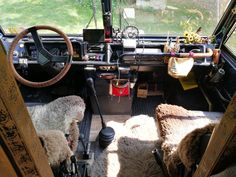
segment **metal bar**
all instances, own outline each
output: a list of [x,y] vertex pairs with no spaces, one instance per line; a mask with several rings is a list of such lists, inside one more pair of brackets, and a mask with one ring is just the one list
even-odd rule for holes
[[118,58],[122,58],[126,56],[133,56],[137,57],[146,56],[151,56],[168,57],[182,57],[180,58],[188,57],[195,58],[193,59],[202,58],[210,57],[214,54],[213,53],[212,49],[208,48],[207,49],[207,53],[195,53],[191,52],[187,53],[161,53],[151,54],[147,53],[149,54],[142,53],[128,52],[123,54]]

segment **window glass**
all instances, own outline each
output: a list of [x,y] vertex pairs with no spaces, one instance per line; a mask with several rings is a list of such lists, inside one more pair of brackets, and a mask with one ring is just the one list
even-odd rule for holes
[[15,33],[25,28],[36,25],[48,25],[56,27],[69,34],[81,34],[84,27],[85,28],[102,28],[101,2],[96,0],[0,0],[0,24],[6,33]]
[[[203,35],[209,35],[212,33],[223,13],[229,0],[159,0],[112,0],[113,27],[116,29],[119,28],[124,29],[125,26],[130,25],[136,26],[142,34],[169,34],[182,35],[185,30],[195,31],[201,26]],[[58,28],[67,33],[74,34],[81,34],[83,28],[103,28],[101,5],[101,0],[19,0],[0,0],[0,24],[7,33],[15,33],[24,28],[35,25],[50,25]]]
[[[195,32],[201,26],[203,36],[212,34],[226,7],[229,1],[230,0],[165,0],[130,0],[122,1],[124,0],[119,0],[119,2],[115,1],[116,4],[113,5],[114,9],[115,15],[114,25],[123,27],[127,25],[132,25],[137,26],[139,30],[145,34],[168,34],[183,35],[183,31],[191,31]],[[124,14],[124,9],[128,7],[135,9],[135,18],[125,18],[125,14],[120,15],[121,19],[121,23],[117,20],[120,13],[120,8]]]
[[236,56],[236,23],[234,26],[234,31],[233,29],[232,33],[228,39],[225,45],[230,49],[235,56]]

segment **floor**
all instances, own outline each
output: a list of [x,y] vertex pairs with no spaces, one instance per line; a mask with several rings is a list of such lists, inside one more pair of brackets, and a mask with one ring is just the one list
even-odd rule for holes
[[132,107],[132,116],[137,115],[143,114],[148,115],[152,117],[155,117],[155,110],[158,104],[159,105],[160,103],[164,103],[164,98],[161,96],[150,96],[146,98],[140,98],[134,97]]
[[[102,127],[101,124],[101,119],[99,115],[93,115],[92,117],[92,121],[90,131],[89,141],[91,142],[95,142],[98,134]],[[104,115],[103,117],[105,122],[107,122],[114,121],[119,123],[123,123],[131,117],[130,115]]]

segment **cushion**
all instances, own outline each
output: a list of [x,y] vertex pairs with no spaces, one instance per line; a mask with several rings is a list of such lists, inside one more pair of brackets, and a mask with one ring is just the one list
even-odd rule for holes
[[85,108],[85,104],[82,98],[78,96],[74,95],[71,96],[61,97],[47,104],[42,105],[28,106],[27,107],[28,110],[30,115],[31,115],[32,121],[35,127],[37,132],[47,130],[59,130],[63,132],[65,134],[69,134],[70,146],[73,151],[76,151],[78,142],[79,134],[79,130],[77,124],[77,122],[79,122],[83,119],[84,115]]
[[[210,137],[214,129],[216,124],[212,123],[202,128],[198,128],[187,134],[181,141],[178,146],[177,150],[177,154],[179,158],[184,165],[187,169],[189,171],[191,171],[192,167],[199,163],[204,152],[208,143]],[[202,144],[203,139],[206,135],[208,139],[208,141],[204,142],[204,147],[202,146],[203,142]]]
[[[207,146],[211,134],[216,126],[216,124],[210,124],[202,128],[198,128],[194,130],[188,134],[183,138],[178,146],[177,151],[177,156],[179,160],[183,163],[186,169],[186,170],[190,172],[200,161],[203,154]],[[234,162],[235,162],[236,156],[236,137],[234,134],[234,136],[226,148],[213,171],[213,174],[217,173],[223,170]],[[204,138],[209,135],[208,140],[207,142],[204,142],[203,139]],[[202,148],[202,144],[206,144],[203,146]]]
[[189,133],[196,129],[205,127],[205,126],[219,122],[221,117],[222,117],[223,113],[215,112],[192,111],[184,109],[184,108],[179,106],[166,104],[160,104],[156,109],[156,116],[161,136],[163,140],[162,147],[163,153],[164,151],[164,156],[163,160],[167,167],[168,172],[173,176],[177,176],[178,171],[178,167],[182,162],[177,151],[179,144],[184,137]]
[[52,167],[57,166],[58,166],[65,160],[69,162],[70,160],[71,155],[73,155],[73,153],[70,149],[68,145],[67,141],[64,135],[61,131],[55,130],[46,130],[44,131],[40,131],[39,130],[38,135],[45,150],[46,154],[48,158],[49,163]]

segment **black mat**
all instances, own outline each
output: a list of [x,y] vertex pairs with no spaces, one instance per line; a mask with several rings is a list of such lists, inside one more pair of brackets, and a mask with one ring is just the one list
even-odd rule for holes
[[132,116],[143,114],[148,115],[154,117],[155,115],[155,109],[159,104],[164,102],[164,100],[162,96],[150,96],[146,98],[139,98],[135,97],[133,98],[132,109]]
[[80,137],[82,134],[83,143],[80,139],[78,145],[76,154],[80,156],[86,151],[86,148],[89,142],[90,131],[92,119],[92,114],[91,110],[87,107],[85,111],[83,120],[79,123]]
[[79,123],[79,126],[80,134],[83,134],[84,135],[84,139],[87,143],[89,141],[89,137],[91,125],[92,117],[92,113],[89,108],[86,108],[84,115],[84,116],[83,120]]

